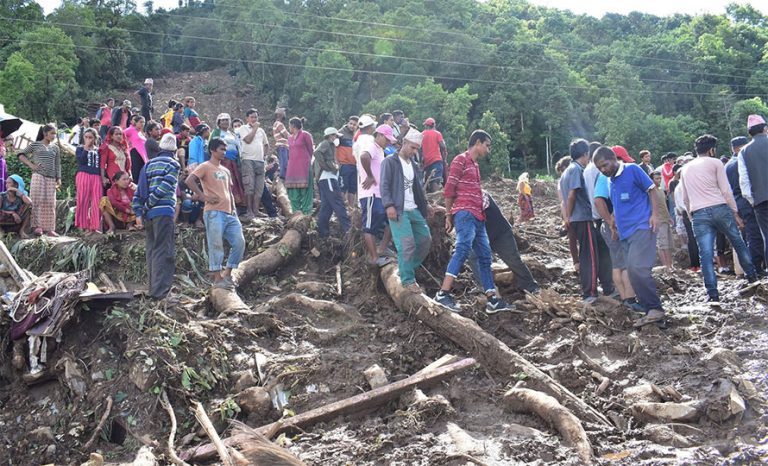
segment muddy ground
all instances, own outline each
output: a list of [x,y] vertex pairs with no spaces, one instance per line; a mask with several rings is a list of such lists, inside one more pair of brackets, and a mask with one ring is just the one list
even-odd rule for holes
[[[11,367],[7,315],[2,320],[3,345],[0,396],[0,465],[81,464],[96,450],[109,462],[131,461],[142,444],[154,445],[160,464],[166,464],[165,445],[171,424],[158,399],[165,390],[178,418],[176,451],[208,442],[189,409],[192,399],[201,401],[224,438],[232,432],[228,421],[235,419],[256,427],[370,390],[363,370],[377,363],[392,382],[415,373],[445,354],[468,356],[467,352],[394,307],[375,273],[360,264],[359,234],[345,244],[338,240],[320,243],[312,233],[304,241],[301,257],[273,276],[260,277],[241,297],[256,310],[273,316],[272,325],[249,315],[216,315],[207,297],[204,232],[183,228],[177,238],[177,302],[156,303],[140,297],[124,305],[81,307],[59,343],[49,346],[49,380],[29,387]],[[683,250],[676,255],[679,268],[672,274],[660,271],[655,275],[671,322],[666,331],[650,326],[634,331],[630,314],[616,302],[605,298],[587,309],[578,302],[578,280],[568,255],[566,241],[558,237],[556,196],[552,182],[534,182],[536,219],[515,229],[528,244],[523,256],[545,291],[541,297],[553,306],[537,307],[511,284],[500,287],[505,298],[517,304],[517,312],[488,316],[468,274],[458,280],[463,313],[611,419],[612,429],[583,422],[598,464],[763,464],[768,452],[765,408],[768,338],[765,314],[768,283],[744,290],[741,278],[720,277],[721,307],[708,307],[700,275],[683,269],[688,264]],[[406,396],[373,410],[315,425],[298,434],[280,435],[276,441],[309,465],[452,465],[579,464],[578,458],[553,428],[535,416],[508,412],[501,401],[507,388],[525,384],[525,373],[509,381],[487,367],[477,367],[425,390],[429,403],[415,403]],[[90,268],[95,283],[104,286],[100,273],[135,290],[143,287],[143,239],[138,232],[111,238],[94,236],[69,243],[32,242],[9,245],[20,264],[38,274],[46,270],[73,271]],[[449,252],[446,238],[435,231],[436,239],[430,259],[418,278],[431,296],[438,288],[434,277],[442,276]],[[258,253],[281,238],[281,221],[266,221],[247,230],[247,257]],[[351,306],[344,313],[316,312],[280,300],[293,291]],[[513,181],[496,179],[487,184],[502,207],[516,217]],[[663,420],[638,408],[640,402],[665,402],[661,409],[686,408],[684,417]],[[83,451],[105,409],[108,396],[115,404],[93,448]],[[240,392],[251,386],[265,386],[277,400],[256,402]],[[304,291],[296,285],[312,281],[328,284],[325,290]],[[342,295],[337,297],[335,264],[341,259]],[[71,388],[78,377],[86,384],[81,397]]]

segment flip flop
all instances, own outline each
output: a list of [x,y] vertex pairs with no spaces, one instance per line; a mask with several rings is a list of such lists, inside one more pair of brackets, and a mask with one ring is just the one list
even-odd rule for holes
[[646,325],[659,322],[665,321],[666,315],[663,311],[656,309],[652,309],[643,317],[636,320],[633,324],[633,328],[640,328]]

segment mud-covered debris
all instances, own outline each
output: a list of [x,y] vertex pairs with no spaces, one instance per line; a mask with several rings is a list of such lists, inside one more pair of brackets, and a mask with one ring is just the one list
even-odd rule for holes
[[252,371],[249,369],[243,371],[234,373],[234,378],[236,381],[234,387],[234,392],[237,393],[241,392],[251,387],[258,385],[258,379],[254,376]]
[[696,444],[684,436],[677,433],[670,427],[666,425],[650,424],[643,428],[642,437],[655,443],[662,445],[672,446],[678,448],[688,448],[693,446]]
[[723,348],[715,348],[706,356],[705,360],[710,361],[715,361],[723,366],[737,371],[741,366],[741,360],[735,352],[731,350]]
[[745,402],[733,383],[727,379],[718,379],[715,383],[707,398],[706,409],[706,413],[708,418],[716,422],[722,422],[734,416],[742,414],[746,408]]
[[129,371],[129,379],[139,390],[146,391],[155,384],[156,379],[156,375],[148,370],[150,366],[143,361],[134,361]]
[[632,414],[636,417],[646,421],[686,422],[694,421],[700,417],[700,402],[696,401],[681,403],[668,403],[642,402],[633,404],[630,408]]
[[41,426],[36,428],[27,434],[29,440],[34,443],[39,444],[43,444],[51,442],[54,442],[54,436],[51,428],[47,426]]
[[451,439],[457,453],[474,455],[483,453],[485,449],[481,441],[478,440],[473,437],[463,429],[453,422],[448,422],[446,425],[447,432]]
[[363,373],[371,388],[374,389],[387,385],[389,381],[384,371],[378,364],[374,364],[366,369]]
[[102,455],[94,452],[89,454],[89,460],[84,463],[83,463],[79,466],[103,466],[104,464],[104,459]]
[[235,400],[244,412],[249,415],[253,415],[259,417],[266,417],[272,409],[272,401],[268,391],[261,387],[250,387],[237,394]]
[[71,356],[65,355],[57,362],[56,367],[59,368],[64,367],[64,381],[69,388],[76,396],[81,397],[85,395],[87,386],[85,379],[78,365]]
[[652,384],[643,384],[635,386],[624,388],[623,394],[625,399],[630,402],[659,402],[661,399],[654,388]]

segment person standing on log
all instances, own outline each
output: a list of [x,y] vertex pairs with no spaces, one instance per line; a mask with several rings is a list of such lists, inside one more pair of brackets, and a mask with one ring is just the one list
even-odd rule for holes
[[317,164],[318,188],[321,202],[317,218],[319,238],[327,238],[330,234],[329,222],[332,214],[335,214],[340,224],[342,236],[350,229],[351,223],[345,207],[344,200],[339,181],[339,171],[336,160],[336,144],[341,133],[333,127],[329,127],[324,130],[324,139],[317,147],[313,155]]
[[603,293],[608,296],[614,294],[614,289],[609,252],[603,241],[599,240],[599,236],[594,224],[592,213],[592,207],[585,184],[584,169],[590,161],[589,144],[585,139],[577,139],[572,142],[569,147],[572,162],[563,174],[561,181],[562,193],[565,203],[565,214],[566,222],[574,227],[579,245],[579,272],[583,302],[587,304],[595,303],[598,293],[597,289],[598,277],[603,289]]
[[176,194],[180,165],[175,158],[176,140],[173,134],[166,134],[160,142],[160,152],[145,165],[139,175],[138,185],[133,198],[133,210],[136,216],[136,227],[146,229],[146,255],[150,297],[160,300],[166,297],[170,291],[175,270],[175,246],[174,221],[176,202]]
[[278,107],[275,111],[275,119],[272,127],[273,137],[275,141],[275,148],[279,163],[279,176],[281,180],[285,181],[289,155],[289,148],[288,139],[290,135],[289,130],[285,127],[286,113],[286,108]]
[[[383,124],[375,129],[372,138],[365,138],[361,135],[362,144],[360,150],[357,169],[358,177],[358,193],[363,223],[364,243],[369,256],[368,265],[381,267],[391,262],[391,258],[384,255],[391,238],[391,232],[381,198],[380,187],[380,176],[381,164],[384,159],[384,148],[396,142],[391,126]],[[378,236],[383,237],[377,248],[376,241]],[[363,129],[368,132],[368,125]]]
[[422,134],[412,128],[405,136],[397,156],[385,158],[381,166],[381,196],[397,251],[398,259],[398,267],[401,283],[406,290],[415,293],[422,293],[421,289],[416,281],[415,272],[429,253],[431,245],[431,233],[426,221],[429,209],[423,184],[423,176],[417,164],[413,161],[413,157],[417,154],[422,142]]
[[717,156],[716,151],[718,141],[716,137],[706,134],[696,138],[695,146],[698,157],[686,165],[682,170],[680,187],[683,191],[683,198],[687,211],[690,212],[694,235],[699,249],[702,273],[709,302],[719,302],[719,293],[717,287],[717,278],[713,264],[713,246],[717,232],[723,233],[734,248],[749,283],[757,281],[757,274],[746,245],[739,232],[744,226],[731,190],[723,165]]
[[448,234],[456,226],[456,237],[455,248],[441,286],[435,297],[437,302],[454,312],[459,312],[460,308],[450,293],[455,280],[472,251],[477,255],[481,282],[487,297],[486,312],[490,314],[510,309],[509,305],[497,296],[491,268],[492,254],[486,229],[483,201],[478,160],[489,155],[492,141],[490,135],[482,130],[475,130],[470,136],[467,151],[456,156],[451,163],[447,182],[444,191],[446,212],[445,229]]
[[[512,226],[504,215],[491,195],[483,190],[483,203],[486,220],[486,229],[491,250],[503,261],[514,275],[517,288],[536,294],[540,291],[540,287],[521,258],[514,234]],[[470,256],[469,263],[476,282],[482,284],[480,280],[480,267],[475,253]]]
[[[237,268],[243,257],[245,246],[245,242],[240,221],[237,215],[234,199],[231,191],[232,183],[231,172],[220,163],[226,158],[227,144],[222,139],[214,138],[209,144],[212,159],[199,165],[186,179],[186,184],[194,194],[193,200],[205,200],[204,216],[209,258],[209,268],[214,276],[213,287],[234,290],[235,286],[231,276],[232,270]],[[224,259],[224,241],[230,244],[230,252],[225,267],[221,266]]]
[[663,327],[666,316],[662,306],[652,274],[652,270],[656,257],[651,251],[655,251],[657,226],[660,221],[658,215],[658,196],[653,192],[656,188],[653,182],[640,167],[633,163],[619,162],[613,150],[603,145],[594,152],[593,161],[603,175],[609,178],[604,187],[596,186],[595,196],[610,199],[614,210],[615,228],[624,250],[630,282],[638,300],[646,314],[633,323],[633,327],[640,327],[653,323]]

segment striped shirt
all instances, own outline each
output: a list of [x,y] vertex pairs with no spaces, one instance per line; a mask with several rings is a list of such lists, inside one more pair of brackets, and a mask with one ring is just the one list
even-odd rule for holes
[[151,160],[143,168],[146,172],[149,193],[146,205],[142,205],[137,190],[132,203],[134,211],[137,217],[155,218],[161,216],[175,216],[177,182],[180,168],[179,163],[173,158],[168,156],[163,152]]
[[288,147],[288,138],[289,134],[284,125],[281,121],[274,121],[272,129],[276,147]]
[[25,148],[17,152],[18,155],[31,155],[31,162],[39,166],[37,173],[45,177],[61,180],[61,163],[59,149],[58,145],[52,143],[46,146],[43,142],[32,142]]
[[485,221],[485,215],[483,207],[483,197],[480,182],[480,173],[478,164],[466,152],[455,157],[450,165],[450,169],[448,178],[444,188],[444,198],[453,198],[451,214],[454,214],[460,211],[468,211],[477,219],[481,221]]

